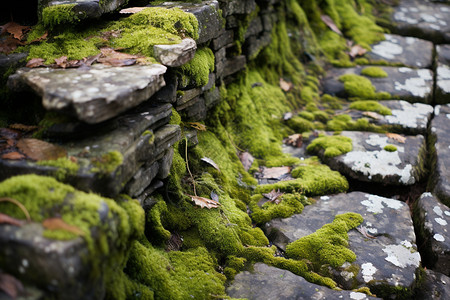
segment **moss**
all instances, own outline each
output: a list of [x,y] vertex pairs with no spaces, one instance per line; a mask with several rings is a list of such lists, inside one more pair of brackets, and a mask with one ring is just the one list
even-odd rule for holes
[[149,239],[153,244],[160,245],[167,241],[170,238],[171,234],[168,230],[165,229],[161,221],[162,215],[167,213],[168,211],[166,203],[162,199],[162,197],[158,196],[156,198],[157,203],[151,208],[147,215],[146,221],[146,234],[149,238]]
[[329,106],[330,108],[335,109],[342,109],[342,103],[343,101],[336,97],[334,97],[328,94],[324,94],[321,98],[321,102]]
[[352,97],[364,99],[390,99],[390,94],[386,92],[376,92],[376,88],[372,84],[369,79],[365,78],[365,77],[354,74],[346,74],[339,77],[339,81],[343,82],[345,90],[351,98]]
[[384,148],[384,150],[389,152],[393,152],[397,151],[397,147],[393,145],[386,145]]
[[314,119],[315,118],[313,113],[307,111],[303,111],[301,112],[297,115],[301,118],[309,121],[313,121]]
[[327,130],[337,131],[338,132],[346,130],[353,131],[366,131],[383,133],[386,130],[382,127],[377,125],[371,124],[367,118],[361,118],[355,121],[348,115],[344,114],[335,116],[332,120],[328,121],[326,126]]
[[58,169],[55,172],[55,176],[58,180],[62,181],[69,175],[74,175],[78,172],[79,168],[79,165],[75,162],[68,158],[64,157],[65,158],[60,158],[56,160],[40,161],[36,163],[37,165],[54,167]]
[[298,259],[305,259],[311,262],[315,271],[319,271],[323,265],[329,265],[335,268],[339,267],[346,262],[353,262],[356,258],[355,253],[348,248],[348,231],[356,227],[363,222],[362,216],[356,213],[344,213],[346,214],[337,215],[332,223],[327,224],[310,235],[303,237],[291,243],[286,246],[286,253],[288,257]]
[[246,259],[242,257],[238,257],[233,255],[231,255],[227,257],[227,260],[224,269],[224,273],[228,280],[233,280],[236,274],[240,271],[244,269],[244,266],[246,262]]
[[309,146],[308,144],[307,150],[314,153],[318,153],[319,151],[324,150],[324,157],[332,157],[341,155],[351,151],[352,149],[352,142],[351,138],[343,136],[324,136],[314,139]]
[[[302,117],[298,116],[295,116],[293,117],[287,121],[287,125],[291,128],[296,132],[300,133],[305,132],[307,132],[313,129],[314,129],[314,124],[310,121]],[[312,113],[313,117],[314,119],[314,115]]]
[[361,74],[370,77],[377,78],[381,78],[388,77],[388,75],[386,71],[379,67],[365,67],[365,68],[361,70]]
[[214,71],[215,64],[214,63],[215,58],[213,53],[211,49],[205,46],[204,48],[197,50],[193,59],[186,64],[180,67],[180,71],[183,76],[187,77],[189,81],[194,83],[197,86],[203,86],[207,84],[209,80],[209,73]]
[[329,116],[326,112],[319,110],[313,112],[314,118],[317,121],[324,123],[326,123],[329,118]]
[[55,5],[44,8],[42,12],[42,24],[47,28],[51,30],[58,26],[62,25],[79,23],[80,19],[73,10],[76,4],[62,4],[60,5]]
[[123,162],[123,158],[122,154],[118,151],[114,150],[104,154],[99,158],[93,158],[91,161],[93,166],[90,171],[95,173],[98,172],[107,174],[108,173],[114,172]]
[[364,101],[356,101],[351,103],[349,108],[356,109],[362,111],[371,111],[376,112],[382,115],[391,115],[392,113],[390,109],[376,101],[368,100]]
[[312,196],[345,192],[349,187],[347,180],[339,172],[331,170],[328,166],[321,164],[315,156],[304,161],[290,173],[297,179],[292,180],[282,181],[272,184],[260,185],[255,189],[255,193],[269,192],[273,189],[288,192],[300,192],[310,196]]

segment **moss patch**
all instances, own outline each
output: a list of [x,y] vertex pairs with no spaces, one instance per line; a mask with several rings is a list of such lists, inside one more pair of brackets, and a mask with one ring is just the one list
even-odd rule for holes
[[309,146],[308,144],[307,150],[314,153],[318,153],[319,151],[324,150],[324,157],[333,157],[341,155],[351,151],[352,149],[352,142],[351,138],[343,136],[324,136],[314,139]]
[[64,24],[70,24],[79,23],[80,19],[73,10],[76,4],[62,4],[60,5],[55,5],[44,8],[42,12],[42,22],[45,27],[49,29],[53,29],[58,26]]
[[54,167],[58,169],[55,172],[55,176],[58,180],[63,181],[67,176],[68,175],[75,175],[79,169],[79,165],[73,161],[68,158],[60,158],[56,160],[40,161],[36,163],[37,165]]
[[327,130],[336,131],[342,131],[346,130],[351,131],[366,131],[383,133],[386,130],[382,127],[377,125],[371,124],[367,118],[361,118],[355,121],[348,115],[344,114],[335,116],[332,120],[328,121],[326,126]]
[[214,71],[215,63],[214,65],[215,58],[213,53],[211,49],[205,46],[204,48],[197,50],[193,59],[186,64],[180,67],[180,70],[183,76],[182,75],[183,84],[186,85],[193,84],[197,86],[203,86],[207,84],[209,80],[209,73]]
[[397,147],[393,145],[386,145],[384,148],[384,150],[389,152],[393,152],[397,151]]
[[371,111],[376,112],[382,115],[391,115],[392,113],[390,109],[376,101],[371,100],[368,100],[364,101],[356,101],[351,103],[349,108],[350,108],[362,111]]
[[364,99],[390,99],[390,94],[386,92],[376,92],[376,88],[372,84],[369,79],[365,78],[365,77],[354,74],[346,74],[339,77],[339,81],[343,82],[345,90],[351,98],[352,97]]
[[91,168],[91,172],[97,173],[95,172],[106,173],[104,174],[110,173],[116,170],[123,162],[123,158],[122,154],[118,151],[114,150],[116,151],[111,151],[102,155],[102,156],[98,158],[94,158],[91,160],[93,167]]
[[388,77],[388,75],[386,71],[379,67],[364,67],[366,68],[362,69],[361,74],[370,77],[377,78],[381,78]]

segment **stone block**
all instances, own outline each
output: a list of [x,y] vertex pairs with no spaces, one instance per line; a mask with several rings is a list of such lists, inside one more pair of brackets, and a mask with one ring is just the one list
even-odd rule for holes
[[167,45],[154,45],[154,58],[162,64],[169,67],[179,67],[189,62],[194,56],[197,48],[196,43],[193,39],[189,38],[184,38],[179,44]]
[[215,51],[219,50],[219,49],[231,44],[234,42],[234,31],[232,30],[226,30],[223,34],[216,38],[212,40],[212,49]]

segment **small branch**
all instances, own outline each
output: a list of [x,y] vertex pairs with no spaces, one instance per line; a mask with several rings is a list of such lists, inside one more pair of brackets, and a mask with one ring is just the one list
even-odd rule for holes
[[186,136],[185,138],[185,144],[186,142],[185,150],[186,166],[191,178],[193,182],[194,195],[197,196],[196,191],[195,179],[194,178],[190,170],[188,160],[188,141]]
[[27,219],[27,222],[31,222],[31,218],[28,211],[24,205],[18,201],[12,198],[6,197],[2,197],[1,199],[0,197],[0,202],[9,202],[14,204],[20,208],[25,215]]

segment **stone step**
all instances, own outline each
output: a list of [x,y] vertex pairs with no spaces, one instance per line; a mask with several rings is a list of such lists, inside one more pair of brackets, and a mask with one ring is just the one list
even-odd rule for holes
[[350,212],[359,213],[365,221],[359,226],[360,230],[372,236],[364,235],[354,228],[348,232],[348,248],[356,254],[356,260],[352,262],[346,262],[341,266],[330,270],[334,280],[340,284],[346,289],[350,289],[368,286],[374,294],[380,297],[389,297],[392,291],[402,287],[406,293],[410,293],[415,283],[415,273],[419,267],[421,259],[420,255],[416,248],[416,239],[408,205],[400,201],[360,192],[353,192],[348,194],[340,194],[332,196],[323,196],[315,203],[305,207],[302,213],[285,219],[275,219],[269,222],[265,229],[268,235],[276,246],[285,249],[286,245],[313,233],[326,224],[332,222],[336,215]]
[[450,45],[437,45],[436,48],[437,63],[436,74],[436,91],[435,102],[443,104],[450,103]]

